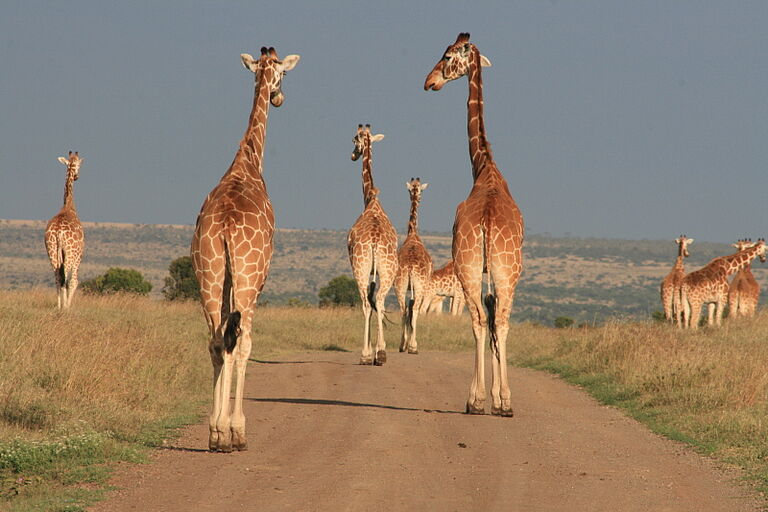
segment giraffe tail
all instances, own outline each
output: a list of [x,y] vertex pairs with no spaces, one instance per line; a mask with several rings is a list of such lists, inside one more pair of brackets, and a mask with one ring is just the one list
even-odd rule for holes
[[61,233],[57,233],[56,240],[57,238],[57,248],[56,250],[58,258],[58,265],[56,269],[56,275],[59,286],[65,286],[69,283],[66,275],[65,264],[65,253],[63,249],[63,243]]
[[410,298],[407,303],[406,310],[406,320],[408,325],[410,329],[413,329],[413,316],[415,300],[415,291],[413,283],[413,277],[409,272],[409,281],[408,286],[410,290]]
[[489,335],[489,342],[493,353],[498,360],[500,356],[498,348],[498,338],[495,325],[496,309],[496,298],[494,292],[493,279],[490,262],[491,246],[489,231],[487,226],[483,226],[484,269],[488,277],[487,293],[483,300],[486,309]]
[[231,254],[229,248],[231,244],[229,230],[225,227],[223,239],[224,245],[225,264],[224,281],[222,301],[222,319],[226,326],[222,335],[224,348],[228,353],[232,353],[237,344],[237,340],[240,334],[240,327],[241,313],[235,309],[234,298],[234,286],[232,277],[233,269],[233,263]]
[[367,298],[369,303],[372,307],[374,311],[377,311],[377,307],[375,302],[377,270],[376,265],[376,245],[374,244],[372,251],[372,260],[373,264],[372,271],[372,279],[369,284]]

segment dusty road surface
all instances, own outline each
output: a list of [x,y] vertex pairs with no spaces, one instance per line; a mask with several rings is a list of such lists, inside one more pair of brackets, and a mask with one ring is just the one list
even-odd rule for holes
[[550,375],[519,369],[510,369],[515,418],[462,415],[470,379],[473,355],[422,351],[420,355],[391,353],[385,367],[357,366],[358,354],[333,352],[297,354],[280,359],[249,364],[246,388],[249,451],[229,454],[207,453],[207,423],[191,427],[170,449],[161,450],[152,465],[125,466],[111,482],[120,488],[92,511],[567,511],[690,511],[703,512],[756,510],[757,506],[732,479],[681,446],[651,434],[645,428]]

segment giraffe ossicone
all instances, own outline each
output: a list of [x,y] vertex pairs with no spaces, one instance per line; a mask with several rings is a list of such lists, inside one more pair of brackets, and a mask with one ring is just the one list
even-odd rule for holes
[[53,268],[57,292],[57,309],[67,309],[71,306],[74,294],[78,286],[78,272],[84,249],[84,233],[75,206],[73,190],[73,183],[78,180],[80,167],[83,161],[78,152],[69,151],[68,157],[58,157],[58,161],[65,165],[67,169],[67,174],[65,182],[64,203],[59,212],[48,222],[45,232],[45,244],[49,259]]
[[[251,334],[254,308],[267,276],[273,250],[274,216],[262,172],[263,156],[269,106],[279,107],[285,101],[281,83],[286,73],[294,68],[299,60],[299,55],[289,55],[280,60],[274,48],[262,47],[258,58],[241,53],[242,64],[255,75],[254,97],[247,128],[233,162],[218,184],[207,196],[198,216],[191,246],[192,262],[200,288],[202,306],[210,334],[209,349],[214,375],[212,412],[209,418],[209,450],[227,452],[247,449],[245,419],[242,408],[245,372],[252,345]],[[234,407],[230,414],[230,394],[234,372],[236,375]]]

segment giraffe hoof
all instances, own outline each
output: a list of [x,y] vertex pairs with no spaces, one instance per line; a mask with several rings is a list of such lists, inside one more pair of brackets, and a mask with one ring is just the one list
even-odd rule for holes
[[383,350],[379,350],[381,351],[377,351],[373,364],[377,366],[381,366],[385,364],[387,360],[387,356],[385,351]]
[[401,353],[406,351],[406,348],[404,346],[400,346],[402,347],[399,347],[399,352],[401,352]]
[[409,348],[408,351],[409,354],[412,354],[417,355],[419,353],[417,348]]
[[477,402],[473,404],[468,403],[466,407],[466,414],[475,415],[484,415],[485,413],[484,404],[481,402]]
[[360,365],[370,365],[373,363],[373,359],[369,357],[361,357],[360,361],[359,362]]
[[514,415],[513,411],[511,408],[505,409],[501,407],[497,407],[493,406],[491,410],[491,414],[496,416],[507,417],[513,417]]
[[247,451],[247,440],[244,431],[238,432],[232,430],[232,444],[234,449],[238,451]]

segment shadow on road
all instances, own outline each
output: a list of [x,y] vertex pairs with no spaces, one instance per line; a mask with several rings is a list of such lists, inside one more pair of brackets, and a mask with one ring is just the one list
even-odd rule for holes
[[318,363],[339,365],[344,366],[350,365],[354,365],[357,363],[348,363],[333,361],[318,360],[312,361],[278,361],[262,360],[251,358],[250,357],[249,362],[264,364],[309,364]]
[[463,412],[457,411],[441,410],[437,409],[415,408],[393,406],[387,405],[364,403],[352,402],[340,400],[314,399],[299,398],[245,398],[244,400],[267,403],[282,403],[302,405],[327,405],[351,407],[363,407],[385,409],[390,410],[409,411],[448,414],[464,414]]

